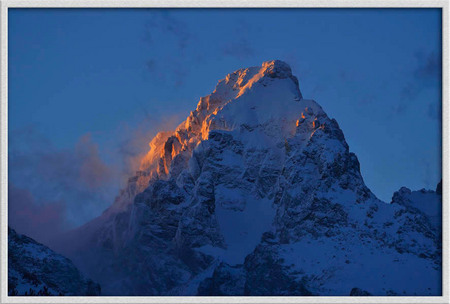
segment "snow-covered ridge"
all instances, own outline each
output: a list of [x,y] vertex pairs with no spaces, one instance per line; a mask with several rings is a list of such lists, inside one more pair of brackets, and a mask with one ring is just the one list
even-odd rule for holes
[[100,286],[92,281],[84,277],[70,260],[56,253],[47,247],[26,236],[18,234],[12,229],[8,227],[8,294],[11,296],[21,296],[25,295],[32,296],[52,296],[64,295],[68,296],[72,295],[85,296],[91,295],[93,296],[100,295]]
[[442,200],[441,191],[439,194],[438,186],[436,191],[430,190],[422,189],[418,191],[411,191],[409,188],[403,187],[398,191],[394,193],[391,204],[399,204],[408,208],[416,210],[426,215],[434,227],[438,230],[440,230],[442,226]]
[[357,156],[351,153],[337,122],[329,117],[315,101],[304,99],[288,65],[280,61],[268,61],[257,67],[241,69],[220,80],[213,93],[200,99],[197,107],[174,132],[160,132],[150,143],[150,150],[142,162],[141,171],[132,177],[111,208],[100,217],[73,232],[72,239],[86,241],[70,253],[95,279],[101,282],[106,294],[155,295],[335,295],[436,295],[440,293],[441,254],[440,231],[432,217],[437,215],[421,205],[430,199],[439,206],[441,195],[435,192],[412,194],[402,190],[391,205],[381,201],[367,188],[361,175]]
[[219,81],[213,93],[205,97],[200,98],[197,107],[174,132],[160,132],[150,143],[150,150],[141,163],[141,171],[145,172],[146,179],[167,177],[172,160],[179,154],[186,152],[190,153],[201,141],[207,139],[210,131],[215,130],[224,130],[231,131],[241,128],[254,128],[260,126],[271,125],[271,133],[284,138],[294,133],[296,125],[296,121],[302,117],[302,111],[308,108],[321,112],[321,107],[313,101],[307,100],[302,100],[302,95],[299,89],[297,77],[293,76],[289,65],[279,60],[274,60],[263,63],[261,67],[254,67],[238,70],[228,75],[223,79]]
[[149,143],[150,148],[147,154],[141,161],[140,169],[135,177],[131,177],[128,185],[117,198],[113,206],[106,213],[114,212],[126,209],[132,202],[135,195],[143,191],[147,186],[149,181],[168,177],[172,161],[180,154],[177,161],[185,160],[197,145],[203,140],[207,139],[210,131],[215,130],[226,130],[230,131],[242,128],[251,129],[260,126],[268,126],[267,131],[271,136],[276,135],[283,139],[288,137],[294,133],[298,120],[302,120],[303,112],[310,112],[323,113],[321,107],[315,102],[311,100],[304,100],[300,91],[298,80],[292,73],[290,66],[285,62],[278,60],[266,61],[259,67],[252,67],[238,70],[229,74],[223,79],[219,80],[214,90],[210,95],[200,98],[196,108],[174,131],[167,131],[159,132]]
[[[270,118],[278,118],[282,114],[286,114],[286,106],[294,109],[298,116],[301,106],[295,104],[291,101],[299,101],[302,97],[298,85],[298,80],[292,73],[290,67],[282,61],[275,60],[262,63],[262,67],[254,67],[238,70],[219,81],[213,93],[200,99],[196,109],[188,117],[173,133],[163,132],[157,135],[150,144],[151,148],[148,155],[143,159],[141,169],[145,170],[150,168],[155,161],[155,155],[164,156],[162,152],[157,149],[162,147],[161,142],[170,138],[171,150],[170,157],[173,158],[183,150],[191,150],[202,140],[207,139],[210,130],[233,130],[243,124],[263,124]],[[272,103],[274,97],[280,99],[279,103]],[[166,162],[163,173],[168,174]]]

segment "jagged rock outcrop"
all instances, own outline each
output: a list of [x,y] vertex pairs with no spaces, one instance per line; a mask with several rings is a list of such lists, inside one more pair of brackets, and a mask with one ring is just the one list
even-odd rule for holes
[[[142,161],[140,170],[116,200],[115,204],[100,217],[73,232],[66,239],[85,239],[76,248],[60,244],[94,278],[101,282],[106,293],[138,295],[304,295],[439,295],[441,291],[441,249],[439,215],[417,204],[416,195],[403,190],[388,204],[379,200],[364,184],[357,157],[351,153],[337,122],[329,117],[315,101],[302,98],[297,81],[286,62],[270,61],[261,66],[238,70],[219,82],[213,93],[200,99],[197,107],[175,131],[159,133],[150,143],[151,150]],[[440,206],[440,194],[427,192],[425,201],[431,198]]]
[[84,277],[70,260],[28,237],[17,233],[12,229],[8,227],[8,294],[11,296],[56,296],[60,295],[71,296],[99,296],[101,291],[100,285]]

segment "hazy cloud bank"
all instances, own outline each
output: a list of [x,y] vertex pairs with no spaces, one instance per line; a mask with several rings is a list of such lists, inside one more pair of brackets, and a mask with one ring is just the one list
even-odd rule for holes
[[128,178],[139,168],[140,160],[149,150],[148,144],[158,131],[174,129],[179,122],[181,115],[166,117],[151,115],[143,111],[145,118],[135,125],[121,123],[109,136],[111,142],[103,144],[101,152],[91,133],[83,134],[73,148],[58,149],[42,134],[38,132],[35,125],[20,130],[10,131],[9,138],[9,154],[8,217],[9,225],[23,233],[45,243],[57,234],[80,225],[98,216],[111,205],[120,189],[124,187]]

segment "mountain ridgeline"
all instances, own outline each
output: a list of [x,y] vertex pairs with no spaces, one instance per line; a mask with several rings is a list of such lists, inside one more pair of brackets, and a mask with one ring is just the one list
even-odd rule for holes
[[70,260],[59,254],[47,247],[24,235],[19,234],[13,229],[8,226],[8,296],[97,296],[101,294],[101,290],[100,285],[85,277]]
[[265,62],[261,66],[237,70],[220,80],[212,94],[201,98],[196,108],[174,132],[160,132],[150,143],[150,151],[142,160],[140,171],[130,179],[111,207],[96,219],[68,233],[52,245],[64,253],[90,277],[101,284],[103,295],[294,295],[441,295],[441,193],[433,191],[414,191],[404,188],[395,193],[391,203],[381,202],[364,183],[356,155],[351,153],[337,122],[329,117],[315,101],[304,99],[300,91],[298,81],[286,63],[276,60]]

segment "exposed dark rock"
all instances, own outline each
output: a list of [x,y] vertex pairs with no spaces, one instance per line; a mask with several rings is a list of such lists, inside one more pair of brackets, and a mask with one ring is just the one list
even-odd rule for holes
[[8,227],[8,294],[11,296],[57,296],[59,295],[96,296],[100,295],[101,290],[100,285],[84,277],[70,260],[56,253],[47,247],[24,235],[18,234],[12,229]]

